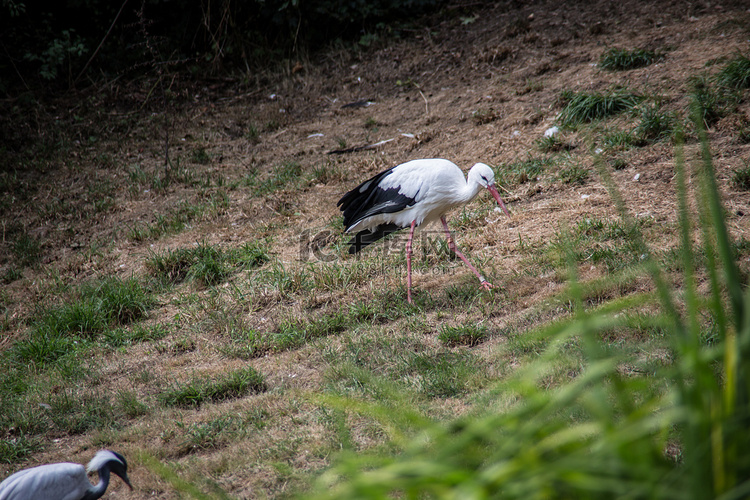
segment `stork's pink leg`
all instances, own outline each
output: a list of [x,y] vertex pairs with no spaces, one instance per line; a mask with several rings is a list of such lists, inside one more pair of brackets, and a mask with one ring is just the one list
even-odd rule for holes
[[406,247],[407,269],[407,300],[410,305],[412,303],[411,292],[412,279],[411,274],[411,265],[412,245],[413,235],[415,230],[416,224],[416,220],[412,220],[410,231]]
[[453,238],[446,221],[445,216],[442,216],[441,219],[446,235],[447,241],[450,249],[463,260],[463,261],[472,271],[476,275],[480,281],[482,288],[489,290],[494,286],[484,278],[478,271],[458,249],[453,240]]

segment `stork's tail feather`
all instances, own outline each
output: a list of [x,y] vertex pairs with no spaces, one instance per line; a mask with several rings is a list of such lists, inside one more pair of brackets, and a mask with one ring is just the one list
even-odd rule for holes
[[351,254],[355,254],[367,246],[394,232],[404,229],[396,224],[384,224],[377,227],[372,231],[368,230],[364,230],[357,233],[347,244],[350,245],[349,252]]

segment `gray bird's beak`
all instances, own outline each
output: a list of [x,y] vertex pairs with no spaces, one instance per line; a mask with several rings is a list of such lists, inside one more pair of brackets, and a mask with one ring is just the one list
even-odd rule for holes
[[123,477],[122,475],[121,478],[128,486],[132,491],[133,489],[132,485],[126,473]]

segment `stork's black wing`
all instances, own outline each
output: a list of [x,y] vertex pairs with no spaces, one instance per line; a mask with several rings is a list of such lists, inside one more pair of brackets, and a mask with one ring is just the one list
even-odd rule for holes
[[339,201],[337,205],[343,213],[344,219],[344,227],[348,228],[365,218],[376,214],[397,212],[414,205],[416,196],[408,196],[402,193],[399,187],[390,187],[384,190],[381,186],[382,181],[394,171],[394,167],[378,174],[345,194]]

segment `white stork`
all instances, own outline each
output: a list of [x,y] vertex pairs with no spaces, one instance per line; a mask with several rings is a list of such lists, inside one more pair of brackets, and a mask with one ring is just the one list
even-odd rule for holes
[[337,204],[343,214],[346,233],[357,233],[349,242],[349,253],[354,254],[370,244],[396,231],[410,227],[410,231],[406,246],[407,270],[407,299],[411,304],[411,260],[413,235],[416,227],[428,224],[439,219],[442,223],[450,249],[459,256],[478,278],[484,290],[492,288],[492,284],[487,281],[457,248],[444,215],[450,210],[474,199],[482,188],[487,188],[505,213],[510,215],[495,186],[493,170],[487,164],[477,163],[471,168],[466,179],[458,166],[446,159],[417,159],[398,165],[376,175],[345,194]]
[[[60,463],[48,464],[22,470],[13,474],[0,483],[0,500],[94,500],[100,498],[107,489],[110,479],[110,472],[119,476],[132,490],[132,486],[127,475],[127,463],[124,457],[118,453],[108,450],[100,450],[89,463],[86,469],[81,465],[76,463]],[[99,481],[97,485],[93,485],[88,481],[87,472],[98,471]]]

